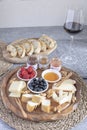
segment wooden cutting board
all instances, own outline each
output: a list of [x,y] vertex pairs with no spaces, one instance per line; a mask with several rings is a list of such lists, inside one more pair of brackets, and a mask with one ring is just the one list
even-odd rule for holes
[[[7,47],[5,47],[5,49],[3,50],[3,57],[4,57],[4,59],[12,63],[26,63],[27,62],[27,56],[24,57],[22,58],[19,58],[19,57],[11,57],[10,53],[6,50]],[[42,54],[43,55],[43,54],[49,55],[50,53],[52,53],[56,48],[57,47],[57,43],[55,43],[54,47],[52,49],[47,49],[45,52],[41,52],[38,54],[37,55],[41,55]],[[29,39],[20,39],[20,40],[17,40],[11,43],[11,45],[20,44],[24,42],[27,42]],[[33,39],[37,39],[38,40],[37,38],[33,38]],[[35,55],[36,55],[36,54]]]
[[4,74],[11,68],[13,64],[10,63],[5,60],[4,61],[3,54],[2,53],[7,44],[5,42],[1,41],[0,42],[0,77],[4,76],[2,75]]
[[[77,87],[76,96],[76,101],[75,103],[71,103],[69,107],[68,107],[60,113],[57,112],[53,113],[55,112],[48,113],[50,114],[41,111],[40,107],[32,112],[30,113],[26,111],[26,104],[21,102],[21,103],[23,110],[23,112],[17,103],[15,99],[16,98],[12,98],[8,96],[9,94],[8,90],[9,86],[10,83],[13,78],[16,78],[18,81],[17,75],[16,77],[16,72],[17,72],[19,68],[17,68],[15,69],[8,73],[8,74],[3,80],[2,86],[1,89],[1,94],[2,100],[6,108],[9,109],[19,117],[23,118],[24,119],[35,121],[51,121],[55,120],[60,119],[66,116],[72,112],[77,108],[78,110],[78,105],[80,98],[81,85],[82,80],[78,74],[72,71],[72,74],[73,75],[69,78],[77,80],[76,81],[76,89]],[[62,70],[68,72],[68,73],[71,72],[71,70],[70,70],[66,68],[62,68]],[[41,75],[41,73],[42,71],[38,69],[37,72],[38,70],[38,77],[42,76]],[[52,86],[52,84],[49,84],[49,88],[53,87]]]

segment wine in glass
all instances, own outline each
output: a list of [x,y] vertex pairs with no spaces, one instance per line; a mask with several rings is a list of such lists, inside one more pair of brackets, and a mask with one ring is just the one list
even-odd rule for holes
[[75,55],[73,45],[72,47],[74,40],[74,34],[81,32],[83,29],[83,15],[82,10],[68,10],[68,11],[66,19],[64,26],[64,28],[70,35],[71,40],[70,43],[69,47],[66,54],[65,52],[60,58],[61,59],[63,63],[68,64],[76,64],[77,60],[77,57]]

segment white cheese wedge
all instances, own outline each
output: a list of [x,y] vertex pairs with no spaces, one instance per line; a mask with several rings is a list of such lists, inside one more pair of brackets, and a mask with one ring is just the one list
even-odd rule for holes
[[22,94],[21,102],[22,100],[22,102],[26,102],[30,100],[31,99],[32,99],[33,94]]
[[38,106],[42,101],[42,99],[43,101],[46,97],[38,95],[33,95],[32,97],[32,101],[36,103],[38,103]]
[[75,93],[76,89],[76,87],[72,84],[67,84],[69,83],[65,84],[61,84],[58,88],[58,90],[68,91],[72,91],[72,93]]
[[45,100],[43,100],[41,106],[41,110],[47,113],[51,112],[50,111],[51,101],[47,99]]
[[61,96],[60,96],[58,100],[59,104],[62,104],[66,102],[71,102],[72,98],[72,93],[70,91],[67,95],[67,93]]
[[10,92],[9,97],[15,97],[19,98],[21,95],[21,93],[11,93]]
[[10,86],[9,88],[9,92],[16,93],[21,93],[22,89],[26,88],[26,82],[22,81],[13,81]]
[[34,110],[37,106],[39,104],[31,101],[28,101],[26,107],[27,111],[30,112],[34,111]]
[[72,85],[76,84],[76,81],[71,79],[67,79],[63,81],[61,85],[70,84],[74,84]]
[[52,98],[56,103],[57,101],[58,103],[59,99],[56,93],[54,92],[53,91]]

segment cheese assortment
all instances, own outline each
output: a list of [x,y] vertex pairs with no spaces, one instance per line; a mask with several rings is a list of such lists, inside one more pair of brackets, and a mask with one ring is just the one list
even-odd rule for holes
[[[30,92],[28,89],[25,81],[19,81],[15,80],[12,82],[11,83],[9,87],[9,97],[21,98],[20,99],[22,103],[25,103],[26,107],[26,111],[28,112],[32,112],[38,109],[39,106],[40,110],[46,113],[50,113],[55,112],[59,113],[61,112],[69,106],[70,104],[75,102],[76,101],[75,92],[77,91],[75,86],[76,82],[76,81],[71,79],[67,79],[65,80],[59,85],[57,84],[59,83],[54,83],[52,86],[52,88],[50,88],[44,93],[38,93],[40,94]],[[55,104],[57,105],[54,105]]]
[[40,38],[36,39],[33,38],[29,39],[24,40],[26,41],[22,40],[20,41],[15,44],[9,44],[7,47],[7,52],[9,52],[10,56],[13,57],[17,57],[22,58],[26,56],[29,56],[33,54],[39,54],[41,52],[45,52],[50,50],[54,48],[56,44],[56,41],[50,37],[46,35],[42,35]]

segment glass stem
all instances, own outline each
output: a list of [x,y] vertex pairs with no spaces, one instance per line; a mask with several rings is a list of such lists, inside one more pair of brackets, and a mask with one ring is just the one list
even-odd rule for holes
[[73,48],[72,44],[73,46],[74,36],[71,35],[70,38],[71,38],[70,42],[69,53],[71,56]]

